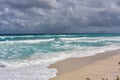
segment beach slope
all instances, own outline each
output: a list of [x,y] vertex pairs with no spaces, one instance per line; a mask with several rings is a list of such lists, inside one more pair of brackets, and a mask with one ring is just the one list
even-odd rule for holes
[[57,68],[58,72],[57,77],[50,79],[53,80],[107,80],[105,79],[111,80],[115,80],[120,77],[120,50],[115,50],[113,51],[109,51],[95,55],[96,56],[92,56],[81,58],[75,58],[69,59],[62,61],[56,63],[51,65],[50,68]]

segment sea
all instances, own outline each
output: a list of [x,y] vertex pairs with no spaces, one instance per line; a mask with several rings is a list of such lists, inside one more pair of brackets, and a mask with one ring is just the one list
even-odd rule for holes
[[120,47],[120,34],[93,34],[84,33],[80,34],[44,34],[24,35],[1,35],[0,38],[0,66],[3,66],[12,68],[27,67],[35,65],[40,65],[40,71],[41,69],[40,78],[37,80],[47,80],[51,78],[56,76],[57,70],[55,69],[51,69],[47,68],[49,65],[62,60],[70,58],[80,57],[91,56],[97,54],[99,54],[106,51],[119,49]]

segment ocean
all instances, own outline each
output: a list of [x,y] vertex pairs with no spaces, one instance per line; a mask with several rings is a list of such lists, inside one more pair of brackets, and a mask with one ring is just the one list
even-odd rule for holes
[[40,68],[41,72],[39,76],[40,76],[40,79],[37,80],[47,80],[52,77],[56,76],[57,70],[55,69],[48,69],[47,67],[51,64],[55,63],[55,62],[63,60],[68,58],[79,57],[91,56],[103,52],[110,50],[115,50],[120,48],[120,34],[42,34],[38,35],[1,35],[0,38],[0,65],[4,65],[6,67],[13,68],[24,67],[28,66],[27,67],[34,65],[40,65]]

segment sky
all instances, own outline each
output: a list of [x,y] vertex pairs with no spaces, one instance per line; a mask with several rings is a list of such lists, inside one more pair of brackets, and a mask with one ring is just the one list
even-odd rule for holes
[[0,34],[8,34],[31,33],[120,33],[120,0],[0,0]]

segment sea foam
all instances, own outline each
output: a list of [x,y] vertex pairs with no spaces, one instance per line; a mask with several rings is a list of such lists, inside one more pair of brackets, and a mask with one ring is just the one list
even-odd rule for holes
[[[4,41],[2,40],[0,42],[0,63],[1,65],[5,65],[6,69],[4,73],[6,74],[10,74],[10,72],[14,71],[21,72],[16,74],[14,77],[11,77],[11,75],[6,75],[10,78],[8,79],[21,80],[21,79],[24,80],[47,80],[51,78],[56,76],[57,70],[55,69],[49,69],[48,66],[62,60],[70,58],[81,57],[90,56],[107,51],[111,50],[115,50],[120,48],[120,38],[119,36],[111,37],[106,37],[102,36],[90,37],[83,36],[83,37],[76,35],[78,36],[70,35],[71,36],[63,35],[45,35],[45,38],[43,34],[42,36],[38,35],[40,36],[22,36],[20,40],[20,36],[16,36],[4,37],[5,40]],[[6,80],[4,75],[3,74],[0,78],[2,80]],[[31,79],[27,77],[28,78],[25,78],[25,74],[26,76],[31,75]],[[1,71],[3,70],[0,70],[1,74],[2,73]],[[22,77],[23,75],[24,77],[24,78]],[[3,39],[3,37],[1,38],[2,39]],[[26,72],[24,71],[27,70]],[[19,74],[22,73],[24,74]],[[31,74],[34,73],[36,74]],[[16,39],[17,37],[17,41]],[[11,38],[13,39],[10,39]],[[23,39],[24,38],[26,39]],[[18,78],[20,79],[17,79]]]

